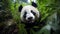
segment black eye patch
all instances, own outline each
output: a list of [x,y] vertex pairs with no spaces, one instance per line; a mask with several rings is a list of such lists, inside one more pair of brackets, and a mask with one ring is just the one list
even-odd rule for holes
[[31,12],[34,16],[36,13],[31,10]]
[[25,11],[23,17],[26,18],[27,11],[26,13]]

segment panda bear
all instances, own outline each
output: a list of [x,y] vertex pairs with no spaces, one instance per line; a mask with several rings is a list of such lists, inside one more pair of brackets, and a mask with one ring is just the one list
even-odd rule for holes
[[27,23],[32,24],[36,22],[34,21],[37,21],[40,17],[40,13],[37,9],[36,7],[38,6],[33,2],[32,1],[32,6],[30,5],[22,7],[22,4],[19,8],[20,13],[21,11],[20,16],[21,20],[23,23]]
[[[21,23],[25,24],[25,28],[27,29],[28,32],[33,27],[39,25],[41,26],[42,24],[44,25],[44,23],[40,23],[41,15],[40,12],[38,11],[38,9],[37,9],[37,4],[36,3],[32,2],[32,5],[28,5],[23,7],[22,5],[19,6],[20,18],[21,18]],[[41,24],[41,25],[40,24]]]

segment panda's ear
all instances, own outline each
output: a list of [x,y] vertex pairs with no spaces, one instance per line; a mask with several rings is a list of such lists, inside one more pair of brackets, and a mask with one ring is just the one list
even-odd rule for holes
[[19,11],[20,13],[23,7],[21,4],[19,7]]
[[33,2],[32,3],[32,7],[33,5],[36,9],[37,5],[37,4]]

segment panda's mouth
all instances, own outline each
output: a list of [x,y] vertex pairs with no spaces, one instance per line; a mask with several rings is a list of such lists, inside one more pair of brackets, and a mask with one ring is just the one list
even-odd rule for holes
[[33,21],[35,20],[29,20],[26,22],[31,23],[35,22]]
[[33,21],[28,21],[28,23],[33,23]]

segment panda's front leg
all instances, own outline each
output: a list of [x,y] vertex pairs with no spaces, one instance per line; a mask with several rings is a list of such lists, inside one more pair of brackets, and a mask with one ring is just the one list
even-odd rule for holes
[[33,27],[33,25],[31,24],[25,24],[25,28],[27,32],[27,34],[32,34],[31,31],[31,30]]

